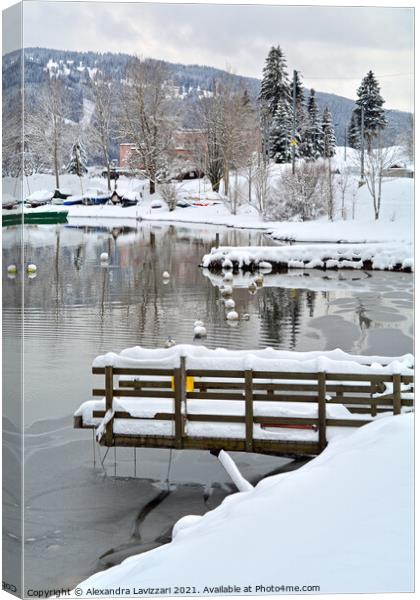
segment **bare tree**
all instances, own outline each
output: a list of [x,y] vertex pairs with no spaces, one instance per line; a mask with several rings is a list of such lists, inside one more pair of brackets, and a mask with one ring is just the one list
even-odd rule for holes
[[121,136],[135,145],[135,151],[139,159],[139,166],[145,170],[149,178],[150,194],[154,194],[156,190],[156,177],[159,170],[166,164],[169,151],[171,147],[176,121],[170,114],[168,108],[168,99],[166,94],[167,80],[167,70],[161,62],[134,58],[127,67],[127,75],[128,85],[123,87],[121,102],[122,109],[121,124]]
[[111,190],[110,163],[111,165],[110,152],[110,146],[113,129],[113,110],[115,99],[112,82],[96,75],[90,84],[95,105],[95,107],[89,129],[89,136],[90,144],[102,154],[107,173],[107,180],[108,190]]
[[384,146],[382,137],[378,137],[377,147],[370,150],[365,157],[365,180],[370,196],[372,197],[375,220],[379,219],[382,199],[382,184],[385,171],[400,159],[401,151],[399,147],[393,146]]
[[264,159],[264,154],[259,152],[254,154],[251,167],[252,171],[251,177],[252,187],[257,205],[257,207],[261,215],[265,216],[267,208],[267,204],[269,200],[270,192],[269,178],[270,166],[269,162]]
[[346,199],[351,195],[352,203],[352,218],[354,221],[355,215],[355,203],[358,186],[357,185],[357,179],[351,175],[351,169],[344,165],[341,170],[335,175],[335,186],[340,199],[340,209],[339,209],[342,220],[346,220],[348,216],[346,204]]
[[56,188],[61,187],[59,178],[62,166],[63,155],[68,144],[66,133],[68,129],[66,122],[67,111],[64,86],[60,79],[52,77],[41,91],[36,104],[32,109],[25,112],[24,140],[27,147],[31,149],[32,153],[45,158],[45,162],[50,165],[54,173],[56,182]]
[[[204,157],[200,161],[204,167],[204,171],[211,183],[213,191],[219,191],[222,178],[225,197],[229,198],[234,213],[236,212],[238,197],[238,170],[246,167],[254,148],[250,142],[252,137],[251,133],[256,127],[256,112],[246,91],[235,86],[232,77],[229,75],[214,83],[211,97],[201,98],[197,104],[197,120],[205,135],[206,143],[198,150],[204,153]],[[230,190],[230,175],[233,169],[235,172],[234,187]]]
[[199,99],[196,105],[196,118],[203,133],[204,138],[203,144],[199,143],[195,144],[194,153],[198,165],[203,171],[209,180],[213,191],[219,192],[220,184],[223,174],[223,157],[221,139],[223,128],[223,111],[222,104],[216,90],[216,86],[214,83],[212,96]]

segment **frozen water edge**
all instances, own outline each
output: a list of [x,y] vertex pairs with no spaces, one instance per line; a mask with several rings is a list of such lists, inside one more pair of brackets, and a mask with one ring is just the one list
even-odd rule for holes
[[183,527],[178,526],[175,539],[161,548],[132,558],[105,572],[100,572],[79,584],[84,593],[90,588],[100,589],[106,595],[112,595],[111,589],[121,585],[125,587],[164,587],[173,589],[188,582],[199,594],[204,586],[237,585],[241,587],[254,586],[277,583],[284,572],[292,583],[317,582],[322,593],[363,593],[413,591],[413,545],[412,541],[413,509],[412,458],[414,420],[412,414],[385,418],[359,429],[352,435],[334,442],[319,456],[297,471],[264,479],[253,491],[235,494],[200,519],[185,520]]

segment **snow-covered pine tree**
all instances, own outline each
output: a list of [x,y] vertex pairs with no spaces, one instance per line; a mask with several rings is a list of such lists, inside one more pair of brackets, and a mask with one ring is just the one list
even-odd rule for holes
[[[307,123],[307,114],[305,104],[305,95],[303,83],[299,73],[297,71],[296,84],[296,131],[295,138],[297,142],[295,149],[295,154],[296,158],[302,156],[301,147],[303,139],[303,133]],[[293,99],[293,80],[290,85],[290,91],[291,99]]]
[[276,163],[285,163],[290,162],[291,158],[292,121],[292,116],[289,104],[284,100],[280,102],[275,115],[270,134],[270,140],[271,158],[273,158]]
[[346,144],[347,142],[350,148],[356,149],[360,149],[360,134],[361,136],[360,130],[355,112],[353,110],[351,117],[350,123],[348,129],[347,135],[347,139]]
[[361,109],[364,108],[364,137],[367,143],[367,150],[370,152],[374,138],[377,137],[381,130],[385,128],[387,121],[385,117],[385,113],[383,108],[384,100],[381,95],[379,85],[371,69],[363,79],[357,91],[358,98],[354,112],[356,116],[358,126],[361,128]]
[[336,152],[336,142],[335,133],[332,121],[332,115],[330,110],[327,106],[323,112],[322,123],[322,130],[323,136],[322,140],[323,146],[323,158],[330,158],[334,156]]
[[300,155],[309,160],[315,160],[321,157],[323,153],[323,135],[319,117],[318,109],[315,94],[315,90],[311,88],[307,105],[307,122],[303,131],[303,138],[301,146],[301,153]]
[[68,173],[74,174],[80,177],[86,174],[88,170],[86,165],[87,161],[87,156],[84,147],[80,141],[76,141],[73,145],[71,150],[70,157],[70,161],[66,169]]
[[259,97],[261,104],[267,111],[269,116],[273,118],[276,112],[280,100],[285,100],[290,103],[290,83],[288,77],[286,60],[280,46],[271,48],[267,57],[265,66],[263,70],[263,75]]

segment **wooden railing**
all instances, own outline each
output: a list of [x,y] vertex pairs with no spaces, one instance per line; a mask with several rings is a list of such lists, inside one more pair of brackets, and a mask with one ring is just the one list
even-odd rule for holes
[[[367,374],[282,372],[239,370],[186,369],[185,358],[181,358],[179,369],[146,369],[105,367],[92,369],[93,374],[105,375],[105,389],[93,389],[93,396],[105,397],[105,410],[94,411],[92,417],[97,418],[113,415],[106,424],[101,443],[106,446],[167,447],[182,449],[226,449],[250,452],[277,453],[303,453],[316,454],[322,451],[327,443],[327,427],[359,427],[371,421],[359,418],[349,419],[327,418],[327,407],[336,404],[344,405],[350,412],[374,416],[381,412],[392,410],[394,414],[399,414],[403,406],[413,406],[412,398],[404,398],[401,392],[401,384],[413,384],[413,376]],[[136,419],[130,413],[115,410],[114,397],[173,399],[173,411],[155,413],[154,420],[174,422],[173,436],[119,434],[114,432],[114,420],[119,419]],[[186,422],[217,423],[238,423],[246,425],[243,439],[227,437],[193,437],[187,434]],[[261,439],[254,436],[254,424],[264,427],[294,427],[311,428],[319,433],[317,441],[286,441],[278,439]],[[273,407],[292,402],[317,403],[317,417],[288,417],[257,414],[259,402],[273,402]],[[230,414],[196,414],[187,412],[190,400],[226,401],[245,402],[244,415]],[[392,383],[392,393],[384,394],[386,383]],[[75,427],[84,427],[81,417],[75,419]],[[118,386],[114,388],[114,376],[121,376]]]

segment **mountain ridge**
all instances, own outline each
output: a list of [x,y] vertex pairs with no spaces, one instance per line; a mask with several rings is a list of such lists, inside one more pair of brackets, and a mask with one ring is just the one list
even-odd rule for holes
[[[84,99],[89,98],[88,79],[99,69],[114,80],[117,85],[121,85],[127,64],[133,56],[125,53],[61,50],[39,47],[24,47],[26,92],[36,103],[37,89],[51,72],[56,73],[65,78],[71,103],[72,119],[78,123],[83,117],[83,109]],[[175,100],[183,100],[187,107],[189,102],[211,90],[214,80],[223,77],[229,77],[240,86],[245,86],[252,97],[257,98],[261,81],[257,78],[231,73],[219,68],[206,65],[174,63],[157,59],[150,59],[164,64],[167,68],[174,88],[180,89]],[[336,132],[337,144],[344,145],[345,131],[348,126],[355,101],[341,95],[315,90],[320,113],[328,105],[332,113]],[[410,127],[410,119],[411,113],[394,109],[386,109],[386,114],[389,124],[387,131],[387,143],[393,143],[403,131]],[[9,85],[18,87],[21,79],[13,71],[14,66],[20,55],[20,51],[14,51],[3,56],[3,89]],[[182,126],[188,126],[188,119]]]

